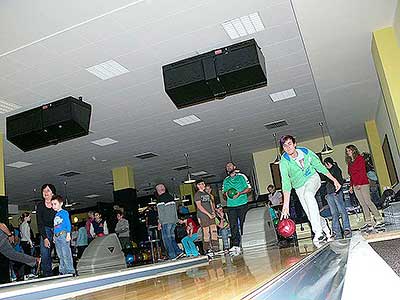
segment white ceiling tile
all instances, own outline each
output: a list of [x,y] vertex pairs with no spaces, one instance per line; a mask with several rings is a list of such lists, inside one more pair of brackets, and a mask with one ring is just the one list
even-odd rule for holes
[[66,86],[55,81],[49,81],[33,87],[32,90],[35,93],[41,96],[42,98],[41,100],[45,102],[52,102],[71,95],[71,89]]
[[28,68],[34,67],[41,64],[44,64],[53,59],[57,58],[57,54],[53,51],[38,44],[34,44],[10,54],[6,56],[22,65]]
[[92,44],[67,52],[60,57],[65,61],[68,61],[81,67],[85,69],[92,66],[102,63],[111,59],[110,55],[105,48],[98,48],[96,44]]
[[67,74],[57,78],[57,81],[71,88],[72,89],[79,89],[79,88],[84,86],[101,82],[101,79],[100,79],[87,71],[79,67],[77,72]]
[[84,38],[80,32],[75,29],[71,29],[60,34],[47,39],[39,43],[44,47],[47,48],[56,53],[61,55],[66,52],[74,50],[78,48],[84,47],[90,43],[90,41]]
[[8,57],[6,56],[2,56],[4,57],[0,57],[0,68],[1,72],[0,77],[5,77],[9,75],[13,74],[19,71],[20,70],[25,68],[24,66],[14,61]]

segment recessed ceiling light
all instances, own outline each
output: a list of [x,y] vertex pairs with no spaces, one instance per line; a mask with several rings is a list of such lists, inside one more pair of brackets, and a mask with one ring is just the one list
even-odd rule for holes
[[0,113],[3,114],[13,111],[20,108],[22,107],[18,105],[13,103],[8,102],[1,100],[0,101]]
[[20,161],[18,161],[13,163],[7,164],[7,166],[15,168],[21,168],[26,167],[32,165],[32,163]]
[[96,198],[101,196],[97,194],[89,194],[91,195],[87,195],[84,197],[89,198]]
[[158,154],[151,152],[144,152],[146,153],[142,153],[135,155],[136,158],[143,159],[143,160],[145,159],[154,158],[152,157],[157,157],[158,155]]
[[227,21],[222,23],[222,27],[231,39],[235,39],[241,37],[265,30],[265,27],[258,12],[247,15]]
[[208,174],[206,171],[199,171],[197,172],[191,173],[191,175],[196,176],[202,176]]
[[110,60],[103,63],[87,68],[86,70],[99,78],[103,80],[106,80],[126,73],[131,72],[130,71],[115,61],[114,60]]
[[102,159],[101,162],[107,162],[109,160],[105,159]]
[[119,142],[110,138],[102,138],[104,139],[94,140],[96,141],[91,141],[91,143],[92,143],[99,146],[105,146],[113,144]]
[[294,89],[289,89],[287,90],[275,93],[269,95],[272,101],[275,102],[291,98],[296,97],[296,93],[295,93]]
[[195,115],[190,115],[185,117],[173,120],[173,122],[174,122],[181,126],[184,126],[198,122],[202,121]]

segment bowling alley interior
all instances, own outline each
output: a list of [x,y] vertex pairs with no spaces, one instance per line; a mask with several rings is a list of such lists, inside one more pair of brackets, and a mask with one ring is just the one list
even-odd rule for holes
[[76,300],[115,299],[309,300],[390,299],[399,294],[400,276],[400,0],[319,1],[315,0],[144,0],[30,1],[0,1],[0,299],[72,299]]

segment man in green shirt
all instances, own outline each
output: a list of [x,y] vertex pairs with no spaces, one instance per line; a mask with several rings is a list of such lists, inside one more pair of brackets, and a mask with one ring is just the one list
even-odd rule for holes
[[297,147],[295,138],[290,135],[286,135],[280,138],[280,145],[283,150],[283,154],[279,165],[282,181],[283,201],[282,218],[289,218],[289,205],[291,188],[294,188],[304,210],[311,224],[312,230],[315,234],[313,242],[317,247],[331,238],[330,230],[325,221],[320,215],[318,206],[315,195],[321,185],[321,181],[317,172],[321,173],[328,177],[335,185],[335,190],[338,191],[341,187],[340,183],[329,172],[315,153],[308,149],[303,147]]
[[236,170],[235,164],[231,162],[226,164],[226,171],[228,175],[223,182],[223,192],[226,197],[228,210],[227,212],[231,229],[231,246],[230,253],[235,256],[241,254],[240,245],[241,235],[243,231],[243,226],[245,219],[245,215],[247,211],[247,205],[248,199],[247,195],[251,190],[251,186],[246,176]]

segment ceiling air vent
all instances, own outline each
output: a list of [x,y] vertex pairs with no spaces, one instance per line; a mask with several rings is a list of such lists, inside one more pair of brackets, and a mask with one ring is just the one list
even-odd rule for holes
[[66,171],[66,172],[58,174],[58,176],[69,177],[71,177],[82,174],[80,172],[72,171]]
[[263,125],[268,129],[272,129],[281,127],[289,125],[288,124],[286,120],[279,120],[277,121],[276,121],[265,124]]
[[143,159],[143,160],[145,159],[154,158],[152,157],[157,157],[158,155],[158,154],[150,152],[145,152],[147,153],[143,153],[135,155],[136,158]]
[[[188,167],[186,164],[184,165],[183,165],[172,168],[172,170],[179,171],[180,171],[188,169]],[[190,168],[192,167],[189,167],[189,169]]]

